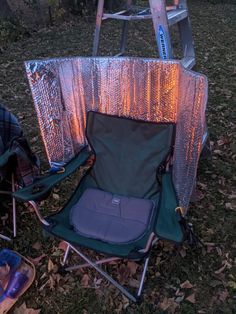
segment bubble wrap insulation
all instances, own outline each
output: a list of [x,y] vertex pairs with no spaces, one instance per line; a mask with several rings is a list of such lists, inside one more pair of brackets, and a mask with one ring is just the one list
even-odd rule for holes
[[184,69],[178,61],[164,61],[156,59],[130,58],[92,58],[77,57],[73,58],[65,58],[31,61],[25,63],[43,140],[50,163],[63,163],[69,161],[86,143],[85,133],[86,117],[86,111],[93,110],[110,114],[157,122],[164,121],[177,122],[177,127],[174,157],[174,183],[181,206],[187,209],[195,180],[198,162],[205,125],[205,110],[207,99],[207,81],[206,77],[197,73]]

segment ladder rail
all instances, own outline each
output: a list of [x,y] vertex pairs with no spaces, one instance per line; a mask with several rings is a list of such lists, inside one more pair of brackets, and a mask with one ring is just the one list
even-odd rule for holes
[[96,19],[96,25],[94,37],[93,50],[92,55],[95,56],[97,55],[99,46],[99,42],[100,32],[102,20],[104,5],[104,0],[99,0],[98,3]]
[[154,29],[158,48],[159,54],[162,59],[169,59],[173,58],[173,50],[172,48],[170,35],[168,21],[168,16],[166,10],[166,0],[149,0],[149,4],[151,9],[153,22]]
[[[127,43],[128,29],[128,21],[123,21],[123,25],[122,30],[120,46],[120,54],[122,55],[124,54]],[[132,0],[127,0],[126,9],[128,12],[131,8],[132,2]]]

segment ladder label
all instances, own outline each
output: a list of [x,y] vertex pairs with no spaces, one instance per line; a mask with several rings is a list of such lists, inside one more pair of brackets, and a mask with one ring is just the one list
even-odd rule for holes
[[158,37],[157,39],[159,48],[160,58],[163,59],[168,59],[169,55],[168,42],[165,30],[164,29],[161,24],[158,29]]

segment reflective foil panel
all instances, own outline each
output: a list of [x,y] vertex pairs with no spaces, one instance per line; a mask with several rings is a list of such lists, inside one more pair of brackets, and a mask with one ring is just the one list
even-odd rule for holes
[[166,61],[155,59],[131,58],[92,58],[77,57],[30,61],[25,63],[27,73],[34,101],[41,132],[48,158],[50,163],[67,163],[86,143],[85,132],[87,111],[94,110],[105,113],[156,122],[163,121],[173,121],[177,123],[176,141],[174,155],[174,183],[181,205],[187,209],[194,184],[205,125],[205,111],[207,99],[207,81],[206,77],[197,73],[184,69],[178,61]]

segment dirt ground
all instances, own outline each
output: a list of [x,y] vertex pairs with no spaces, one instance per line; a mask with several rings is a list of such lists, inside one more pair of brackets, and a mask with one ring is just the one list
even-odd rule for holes
[[[206,249],[199,248],[193,251],[184,246],[179,252],[166,242],[163,248],[157,247],[151,258],[150,267],[144,291],[143,302],[139,305],[132,304],[104,280],[101,280],[97,273],[87,269],[71,274],[62,275],[58,271],[58,266],[63,254],[63,245],[57,240],[43,237],[41,227],[35,215],[25,207],[19,206],[18,215],[18,237],[10,247],[33,259],[37,270],[36,280],[32,286],[18,302],[11,313],[30,313],[22,310],[25,301],[27,308],[40,309],[42,313],[84,313],[200,313],[236,313],[236,234],[235,230],[236,200],[236,131],[236,111],[235,107],[236,99],[236,4],[210,4],[203,0],[191,0],[189,4],[197,58],[196,70],[209,76],[209,96],[207,116],[212,152],[212,160],[200,160],[197,185],[199,192],[199,201],[191,205],[189,216],[197,233],[206,244]],[[0,54],[0,96],[9,109],[17,116],[33,148],[39,155],[44,170],[48,167],[38,128],[32,99],[26,77],[23,62],[30,59],[70,56],[91,56],[94,25],[94,18],[79,18],[75,21],[41,31],[12,44]],[[128,55],[156,57],[155,40],[151,24],[147,22],[133,25],[130,29]],[[119,41],[119,24],[107,22],[102,33],[101,55],[112,55],[117,48],[114,43]],[[59,188],[54,190],[50,198],[41,205],[45,213],[58,210],[68,196],[71,186],[75,185],[76,175],[64,185],[59,195]],[[135,263],[122,262],[108,267],[114,275],[134,286],[139,275],[139,269]],[[175,48],[178,50],[176,30],[173,34]],[[6,242],[0,242],[1,246],[8,246]]]

